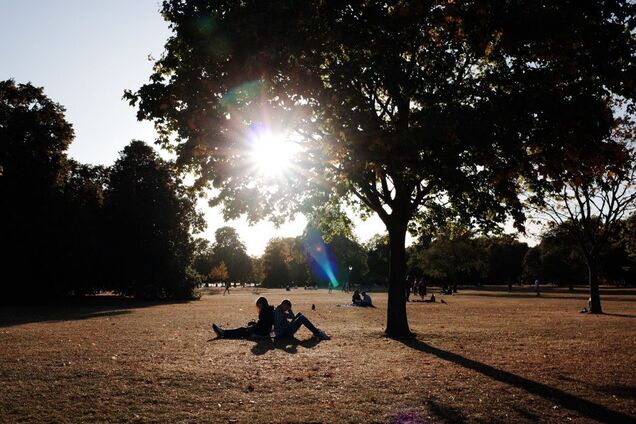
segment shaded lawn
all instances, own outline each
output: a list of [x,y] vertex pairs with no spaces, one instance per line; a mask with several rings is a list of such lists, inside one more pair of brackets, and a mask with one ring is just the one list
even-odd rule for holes
[[577,313],[584,303],[580,293],[545,293],[538,299],[523,292],[465,291],[456,296],[444,296],[448,304],[409,303],[410,323],[418,338],[400,341],[383,337],[386,294],[373,295],[378,309],[344,308],[335,306],[351,299],[341,292],[265,290],[260,294],[277,303],[285,297],[291,298],[296,312],[301,311],[334,338],[319,344],[304,329],[292,340],[213,340],[210,324],[213,320],[223,325],[240,325],[255,316],[254,301],[259,296],[250,289],[233,289],[230,296],[205,295],[201,301],[169,304],[142,303],[113,299],[90,299],[86,303],[52,307],[13,307],[0,310],[0,422],[336,422],[425,422],[565,422],[636,422],[636,303],[636,292],[622,291],[605,295],[605,316],[590,316]]

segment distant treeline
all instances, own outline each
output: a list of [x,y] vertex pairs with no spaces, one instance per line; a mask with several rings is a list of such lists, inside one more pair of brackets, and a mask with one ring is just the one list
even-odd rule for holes
[[[539,245],[530,247],[511,236],[486,236],[469,233],[451,236],[443,232],[426,241],[415,244],[408,248],[409,275],[425,279],[432,284],[466,284],[470,285],[493,284],[531,284],[537,279],[544,283],[566,286],[588,283],[588,269],[577,244],[564,227],[555,227],[542,235]],[[216,242],[211,245],[205,240],[199,240],[194,267],[201,276],[201,283],[215,283],[227,281],[260,283],[268,287],[283,287],[289,284],[328,286],[328,280],[321,271],[320,265],[314,263],[307,251],[308,234],[317,230],[309,224],[303,236],[271,239],[263,255],[258,258],[249,257],[235,230],[230,227],[223,227],[216,232]],[[340,285],[347,281],[355,285],[388,285],[389,265],[388,236],[378,235],[362,245],[345,235],[339,234],[324,244],[333,259],[328,262]],[[636,280],[636,261],[630,246],[635,245],[636,219],[632,217],[622,222],[617,233],[608,247],[601,252],[600,274],[602,282],[619,285],[633,285]]]
[[[538,245],[531,247],[514,239],[510,236],[480,236],[469,233],[461,236],[452,237],[442,234],[437,236],[434,241],[409,248],[409,265],[413,274],[420,275],[433,282],[456,284],[530,284],[537,279],[542,283],[547,283],[563,286],[588,283],[588,268],[578,245],[564,225],[554,227],[543,234]],[[632,252],[631,247],[636,240],[634,230],[636,226],[636,219],[631,217],[619,224],[616,233],[609,244],[601,250],[599,267],[601,281],[608,284],[625,285],[633,285],[636,280],[636,257]]]

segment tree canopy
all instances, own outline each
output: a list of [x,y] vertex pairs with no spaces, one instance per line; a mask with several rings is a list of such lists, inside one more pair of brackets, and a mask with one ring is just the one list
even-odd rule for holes
[[[380,216],[390,235],[391,267],[387,333],[397,336],[409,334],[404,303],[405,233],[413,220],[437,217],[429,211],[438,210],[472,224],[492,227],[511,215],[519,229],[523,227],[521,192],[541,197],[546,190],[558,189],[571,170],[620,158],[619,149],[605,138],[615,121],[609,98],[616,95],[634,99],[634,5],[626,0],[597,2],[505,1],[307,1],[301,2],[244,0],[208,1],[165,0],[162,11],[173,31],[148,83],[127,97],[139,107],[138,118],[153,120],[160,131],[160,143],[178,153],[180,166],[197,173],[199,186],[216,188],[211,204],[223,204],[226,218],[246,214],[250,220],[307,210],[313,202],[335,198],[353,203]],[[298,144],[301,154],[294,158],[295,172],[284,175],[275,184],[251,172],[249,134],[264,125]]]
[[193,260],[194,248],[190,232],[202,228],[202,220],[195,210],[192,196],[187,193],[169,164],[160,159],[152,147],[140,141],[132,141],[122,152],[110,171],[108,189],[106,193],[105,206],[109,221],[112,261],[111,282],[121,293],[142,298],[186,298],[191,296],[194,283],[185,273]]
[[65,270],[57,264],[66,262],[63,240],[65,235],[63,228],[65,223],[63,189],[68,173],[67,149],[74,137],[73,126],[66,120],[64,108],[45,95],[43,89],[29,84],[16,84],[14,80],[0,81],[0,164],[2,171],[0,178],[0,264],[0,281],[5,299],[22,298],[26,290],[34,296],[49,297],[64,294],[65,290],[61,285]]
[[227,226],[223,226],[215,231],[215,241],[211,250],[212,260],[215,264],[223,262],[227,268],[228,277],[231,281],[238,282],[245,282],[252,277],[252,263],[250,258],[246,251],[245,244],[241,241],[237,232],[234,228]]

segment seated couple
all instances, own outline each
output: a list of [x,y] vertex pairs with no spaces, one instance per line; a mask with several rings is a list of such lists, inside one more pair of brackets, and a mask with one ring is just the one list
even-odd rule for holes
[[352,297],[352,305],[354,306],[369,307],[375,307],[372,303],[371,297],[364,291],[360,292],[359,290],[355,290]]
[[251,321],[247,326],[233,329],[222,329],[214,323],[212,327],[214,331],[219,338],[225,338],[238,339],[254,337],[254,336],[283,338],[284,337],[292,337],[303,325],[312,332],[314,336],[320,340],[329,340],[330,338],[325,332],[315,327],[302,313],[294,314],[292,310],[292,303],[287,299],[283,300],[275,309],[270,305],[265,297],[260,297],[255,304],[258,311],[258,321]]

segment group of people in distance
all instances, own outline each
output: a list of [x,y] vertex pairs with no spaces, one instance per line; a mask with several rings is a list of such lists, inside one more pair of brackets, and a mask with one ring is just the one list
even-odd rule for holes
[[353,294],[352,299],[352,305],[354,306],[367,307],[374,307],[373,303],[372,305],[372,300],[370,296],[367,292],[358,290],[356,289]]
[[330,338],[326,333],[313,325],[310,320],[301,313],[293,314],[291,301],[287,299],[283,300],[276,308],[270,305],[265,297],[260,297],[256,302],[256,306],[258,313],[258,320],[249,322],[247,326],[231,329],[222,329],[216,324],[211,325],[218,338],[224,338],[239,339],[257,337],[274,337],[279,338],[292,337],[304,325],[314,336],[320,340],[329,340]]
[[427,293],[427,286],[426,282],[423,277],[419,278],[420,279],[408,276],[406,282],[406,301],[409,302],[411,293],[414,295],[419,295],[423,301]]

